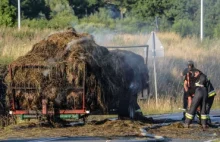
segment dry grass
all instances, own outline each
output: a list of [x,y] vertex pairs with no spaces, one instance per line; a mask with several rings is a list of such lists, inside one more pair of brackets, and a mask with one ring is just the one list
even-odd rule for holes
[[20,31],[16,30],[18,29],[6,28],[2,29],[1,27],[0,32],[0,61],[4,62],[8,62],[7,58],[8,59],[11,61],[19,57],[20,56],[24,55],[29,51],[30,51],[33,45],[34,44],[44,38],[48,36],[48,34],[50,34],[53,32],[50,30],[46,29],[42,31],[32,29],[24,28]]
[[[181,72],[186,66],[186,62],[189,60],[193,60],[195,63],[197,68],[204,72],[211,80],[215,88],[219,93],[220,89],[220,84],[219,80],[220,74],[220,55],[220,51],[219,47],[220,45],[220,41],[212,39],[205,40],[201,43],[199,39],[195,37],[190,37],[182,38],[174,33],[157,33],[157,35],[161,41],[164,47],[165,51],[165,57],[156,59],[157,77],[157,81],[159,100],[158,100],[160,108],[155,108],[155,102],[153,98],[154,94],[153,62],[152,58],[149,58],[148,63],[150,77],[151,91],[151,95],[150,93],[152,99],[147,102],[143,102],[142,108],[145,113],[154,113],[174,112],[178,108],[182,106],[182,99],[183,89],[182,82],[183,78],[179,76]],[[41,31],[34,30],[25,28],[19,32],[15,29],[5,28],[7,29],[0,29],[0,46],[1,56],[0,60],[7,61],[6,58],[13,60],[27,53],[31,48],[33,44],[39,41],[43,38],[54,32],[46,29]],[[100,45],[107,46],[134,45],[142,45],[147,43],[150,34],[122,34],[118,35],[112,34],[94,34],[95,41]],[[144,52],[143,48],[134,49],[133,47],[132,51],[143,56]],[[214,108],[220,108],[219,101],[219,96],[215,101]]]
[[182,108],[182,97],[180,96],[176,98],[175,98],[171,96],[162,96],[158,98],[158,106],[156,106],[156,99],[153,97],[145,101],[141,100],[140,102],[139,100],[139,104],[144,115],[155,114],[172,113],[181,111],[178,109],[181,108]]
[[[180,111],[183,111],[178,108],[182,108],[182,97],[181,95],[176,98],[171,96],[162,96],[158,98],[158,106],[156,106],[156,101],[154,97],[149,99],[145,101],[139,101],[139,104],[144,115],[158,114],[171,113],[182,112]],[[212,109],[219,109],[220,107],[220,97],[218,96],[216,96],[213,104]]]

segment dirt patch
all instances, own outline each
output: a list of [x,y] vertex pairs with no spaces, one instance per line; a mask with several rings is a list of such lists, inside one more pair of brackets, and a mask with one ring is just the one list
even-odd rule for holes
[[17,125],[12,125],[0,130],[0,139],[15,138],[30,138],[53,137],[65,137],[84,136],[105,137],[109,138],[116,137],[142,137],[140,129],[145,128],[149,134],[166,137],[164,138],[168,139],[188,139],[201,140],[216,139],[220,138],[220,130],[217,128],[210,128],[204,131],[203,131],[199,125],[193,124],[191,128],[184,128],[182,122],[176,122],[167,126],[155,127],[153,126],[159,124],[153,124],[145,123],[140,121],[122,120],[114,120],[102,119],[104,120],[97,121],[93,120],[83,125],[81,124],[69,127],[64,127],[56,128],[41,126],[35,122],[21,123]]
[[140,136],[140,128],[141,128],[145,126],[151,126],[151,124],[147,124],[139,121],[123,120],[117,120],[113,121],[105,119],[106,120],[98,121],[92,121],[87,123],[87,124],[80,126],[76,126],[59,128],[41,127],[37,124],[32,122],[29,123],[25,123],[17,125],[13,125],[3,128],[5,129],[0,130],[0,137],[1,139],[5,139],[14,137],[27,138],[51,137],[59,137],[66,136],[64,137],[71,136],[94,136],[107,137],[128,136]]
[[216,138],[220,138],[220,129],[218,128],[209,128],[204,131],[199,124],[192,124],[190,128],[184,128],[183,123],[181,122],[175,122],[170,125],[161,127],[158,127],[154,129],[149,129],[148,132],[156,135],[165,136],[169,138],[187,139],[199,139],[204,140]]

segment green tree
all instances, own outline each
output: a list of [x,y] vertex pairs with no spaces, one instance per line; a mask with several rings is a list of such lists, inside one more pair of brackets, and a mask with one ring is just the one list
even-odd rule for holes
[[219,15],[220,11],[220,8],[219,10],[220,5],[220,1],[218,0],[211,0],[207,1],[204,1],[204,34],[207,38],[207,36],[211,37],[219,35],[215,32],[219,31],[220,13]]
[[79,17],[80,18],[82,18],[89,15],[94,13],[98,11],[100,7],[101,9],[104,6],[105,2],[104,0],[68,0],[71,7],[73,8],[75,15]]
[[121,15],[121,19],[122,18],[125,16],[129,16],[130,12],[135,6],[135,4],[139,1],[137,0],[108,0],[104,2],[107,4],[112,4],[116,6],[120,11]]
[[[50,11],[49,7],[46,5],[45,0],[21,0],[21,8],[22,18],[25,19],[23,18],[28,19],[26,18],[30,19],[39,18],[40,14],[44,14],[45,18],[49,19],[50,17],[49,18]],[[17,8],[17,0],[10,0],[10,2],[11,2],[13,6]]]
[[156,16],[158,17],[162,17],[162,15],[164,15],[166,10],[169,8],[170,0],[138,0],[133,6],[132,11],[133,15],[138,17],[139,18],[143,20],[151,20],[155,18]]
[[[192,24],[195,23],[199,22],[199,16],[200,12],[199,11],[200,5],[200,1],[196,0],[170,0],[170,2],[166,11],[165,12],[165,17],[167,17],[162,19],[165,20],[167,19],[167,22],[170,23],[166,26],[173,25],[171,30],[173,30],[180,34],[181,36],[194,35],[198,34],[199,28],[200,27],[196,26],[192,27]],[[169,29],[169,27],[163,26],[164,30]],[[189,28],[188,30],[185,28]],[[184,23],[185,22],[187,23]]]
[[170,0],[168,9],[166,10],[165,14],[168,18],[173,19],[173,21],[184,19],[189,19],[194,21],[198,17],[199,11],[198,11],[200,8],[200,1],[196,0]]
[[49,11],[47,6],[46,8],[46,5],[45,0],[21,0],[21,8],[23,16],[26,18],[32,19],[38,17],[40,12],[44,13],[45,15],[45,17],[49,17],[48,13]]
[[69,4],[68,0],[45,0],[46,4],[50,9],[50,14],[51,18],[52,18],[58,14],[59,13],[60,13],[64,11],[72,11],[72,9]]
[[10,5],[9,1],[7,0],[1,0],[0,3],[0,26],[13,26],[14,22],[15,24],[16,14],[16,8],[14,6]]

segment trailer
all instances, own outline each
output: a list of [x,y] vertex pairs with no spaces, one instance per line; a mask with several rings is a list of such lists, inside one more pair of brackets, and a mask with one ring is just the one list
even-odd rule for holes
[[[82,119],[85,121],[87,116],[93,114],[104,114],[98,109],[91,109],[90,104],[88,104],[90,96],[86,95],[86,92],[89,90],[86,82],[87,72],[87,65],[85,64],[84,66],[82,83],[81,86],[75,87],[72,83],[72,90],[76,90],[83,93],[77,95],[80,100],[74,101],[73,107],[64,108],[66,107],[56,107],[52,106],[52,110],[51,108],[49,99],[42,95],[43,93],[43,86],[38,86],[31,84],[26,83],[18,84],[15,81],[15,72],[20,69],[21,70],[29,69],[44,73],[44,71],[49,69],[53,71],[47,76],[59,76],[66,77],[66,73],[62,71],[62,67],[69,63],[67,62],[65,63],[56,63],[52,65],[28,64],[12,64],[8,66],[8,71],[10,82],[7,87],[7,97],[8,97],[7,101],[9,108],[9,114],[18,117],[22,120],[27,119],[37,119],[41,120],[46,118],[51,120],[52,118],[55,122],[58,119],[73,119],[77,120]],[[102,105],[106,105],[107,111],[106,109],[107,114],[111,114],[118,115],[118,117],[124,119],[124,118],[137,119],[144,119],[141,112],[139,105],[137,103],[137,94],[130,94],[130,92],[126,92],[128,93],[127,97],[122,96],[115,96],[110,99],[102,99],[104,100]],[[36,109],[22,108],[21,105],[20,99],[18,93],[19,92],[23,92],[28,94],[21,94],[26,97],[28,97],[26,101],[30,102],[29,98],[33,98],[33,96],[39,94],[40,96],[40,108]],[[98,99],[100,99],[94,91],[93,101],[97,106]],[[54,77],[47,77],[48,80]],[[67,96],[67,93],[62,95]],[[112,105],[113,103],[118,105]]]
[[[12,64],[8,66],[8,70],[10,77],[10,83],[7,87],[7,93],[9,106],[9,113],[10,115],[19,116],[21,120],[26,119],[41,119],[45,117],[47,118],[74,119],[78,119],[83,118],[89,114],[91,110],[86,110],[86,103],[85,105],[86,99],[85,94],[86,88],[86,84],[85,80],[86,74],[86,66],[84,69],[83,81],[82,86],[76,87],[72,87],[76,90],[83,92],[79,98],[81,98],[80,101],[80,106],[77,106],[77,109],[75,103],[72,109],[61,109],[57,108],[52,110],[49,110],[48,105],[48,100],[42,96],[42,94],[41,90],[42,86],[35,86],[31,84],[25,84],[27,83],[21,84],[16,84],[14,81],[14,74],[17,69],[30,69],[39,70],[43,69],[47,70],[52,68],[52,70],[56,72],[57,75],[61,69],[58,68],[60,67],[59,63],[54,66],[49,65],[29,64],[24,65]],[[41,110],[34,110],[24,109],[20,106],[18,98],[16,98],[16,92],[19,92],[18,91],[30,92],[29,91],[33,92],[27,95],[33,95],[40,94],[41,102],[41,106],[42,104]]]
[[[142,99],[146,96],[143,92],[144,89],[149,89],[149,78],[147,65],[148,51],[148,45],[121,47],[105,47],[97,45],[91,35],[77,33],[73,28],[66,31],[53,34],[35,44],[31,50],[25,55],[20,57],[11,63],[8,67],[8,72],[5,78],[5,80],[7,87],[6,96],[7,98],[6,105],[9,109],[10,115],[20,116],[21,119],[42,118],[59,118],[63,119],[78,118],[84,118],[90,114],[118,114],[119,118],[126,117],[133,119],[139,118],[137,114],[142,114],[139,106],[137,103],[137,94],[142,92]],[[109,50],[106,48],[135,48],[142,48],[146,49],[144,53],[145,59],[141,56],[130,51],[120,50]]]

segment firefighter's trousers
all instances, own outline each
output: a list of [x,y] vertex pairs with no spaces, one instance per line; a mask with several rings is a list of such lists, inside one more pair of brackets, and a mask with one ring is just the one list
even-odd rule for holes
[[199,105],[200,107],[201,105],[201,123],[204,127],[206,125],[206,121],[207,117],[206,112],[206,104],[207,96],[207,92],[205,87],[198,87],[195,92],[195,95],[192,101],[192,102],[191,106],[189,110],[186,114],[186,118],[185,123],[189,125],[192,121],[195,115],[196,111]]
[[216,96],[212,96],[207,98],[206,107],[207,119],[207,123],[211,124],[211,120],[209,116],[210,111],[213,103],[214,101],[214,97]]
[[[184,92],[186,91],[184,89],[183,102],[183,108],[186,109],[187,109],[188,103],[188,93]],[[183,118],[185,121],[185,112],[183,112]]]

